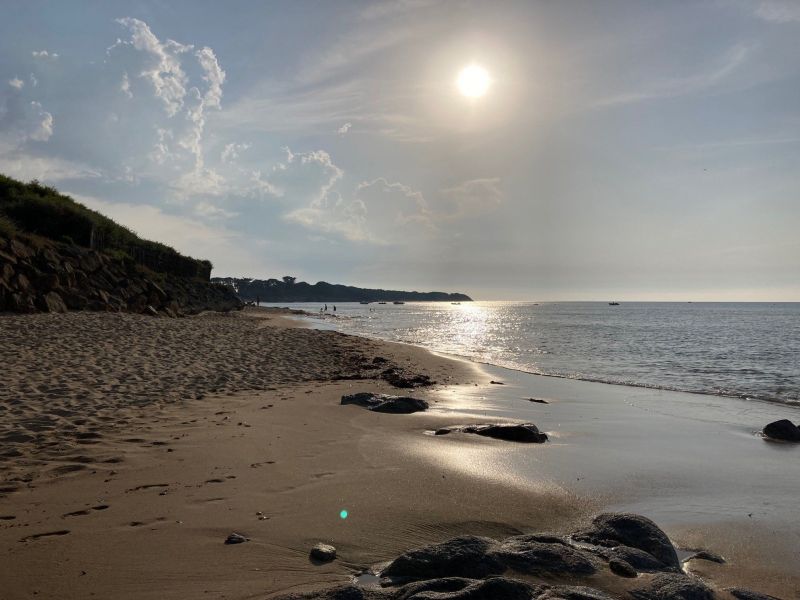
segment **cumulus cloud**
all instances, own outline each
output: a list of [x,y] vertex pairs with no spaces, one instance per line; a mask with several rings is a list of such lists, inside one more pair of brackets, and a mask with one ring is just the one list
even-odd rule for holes
[[16,89],[21,90],[24,86],[25,82],[18,78],[16,77],[8,81],[8,84],[12,87]]
[[28,137],[33,140],[40,141],[46,141],[52,136],[54,120],[52,114],[44,110],[39,102],[33,101],[30,103],[29,122],[29,130]]
[[124,72],[122,80],[120,84],[120,91],[126,96],[130,99],[133,98],[133,94],[131,90],[130,80],[127,72]]
[[220,155],[220,161],[224,164],[233,162],[238,159],[241,152],[250,148],[250,143],[230,143],[225,145]]
[[352,123],[348,122],[342,125],[337,131],[338,134],[343,135],[347,133],[351,129],[352,125]]

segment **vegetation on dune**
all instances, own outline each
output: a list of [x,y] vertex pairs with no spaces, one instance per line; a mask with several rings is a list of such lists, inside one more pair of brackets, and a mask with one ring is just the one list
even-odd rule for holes
[[0,234],[8,237],[14,235],[40,236],[55,241],[94,249],[122,258],[127,258],[158,272],[208,279],[212,266],[208,260],[199,260],[184,256],[172,248],[160,243],[142,239],[130,230],[99,213],[90,209],[52,187],[42,185],[37,180],[25,183],[0,174]]

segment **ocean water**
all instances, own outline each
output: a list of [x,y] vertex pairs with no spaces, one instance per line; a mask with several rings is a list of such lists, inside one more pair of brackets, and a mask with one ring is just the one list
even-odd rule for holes
[[[622,303],[618,306],[595,302],[529,303],[515,302],[466,302],[459,305],[444,303],[371,304],[339,303],[335,314],[330,303],[324,325],[344,332],[409,343],[482,362],[531,373],[598,382],[763,400],[800,405],[800,303]],[[321,304],[293,304],[318,316]]]

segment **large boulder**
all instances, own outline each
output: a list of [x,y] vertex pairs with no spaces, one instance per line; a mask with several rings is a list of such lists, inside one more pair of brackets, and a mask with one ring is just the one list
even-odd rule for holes
[[397,600],[494,600],[498,599],[509,600],[528,600],[539,597],[543,587],[516,580],[503,577],[492,577],[484,580],[480,580],[460,578],[444,578],[434,579],[408,584],[399,589],[396,596]]
[[[605,513],[595,517],[590,527],[574,534],[576,540],[607,547],[626,546],[640,550],[652,556],[665,566],[671,569],[680,570],[680,563],[677,554],[667,535],[650,520],[645,517],[629,513]],[[622,558],[636,567],[628,558],[620,556]]]
[[800,442],[800,428],[787,419],[783,419],[771,423],[763,428],[763,433],[766,437],[777,440],[795,442]]
[[682,574],[665,573],[656,575],[644,586],[631,591],[630,595],[637,600],[715,600],[714,591],[698,578]]
[[409,551],[403,554],[390,563],[382,572],[382,576],[394,578],[423,579],[450,577],[460,577],[479,578],[503,573],[507,568],[498,558],[488,552],[498,546],[494,540],[488,538],[466,535],[453,538],[444,542]]
[[496,549],[492,550],[492,555],[496,557],[509,568],[521,573],[545,575],[551,574],[588,575],[595,573],[597,569],[594,557],[587,552],[572,546],[562,540],[549,536],[527,535],[521,535],[509,538],[503,541]]
[[341,405],[354,404],[366,408],[371,411],[377,412],[399,414],[407,414],[427,410],[429,404],[424,400],[408,397],[394,396],[381,394],[365,393],[356,393],[358,394],[346,395],[341,398]]
[[67,312],[68,308],[64,301],[58,293],[51,291],[43,296],[41,302],[43,311],[54,313],[63,313]]
[[536,425],[531,423],[525,423],[523,424],[493,424],[470,426],[461,429],[465,433],[469,433],[491,438],[509,441],[528,443],[544,443],[548,438],[546,434],[539,431]]

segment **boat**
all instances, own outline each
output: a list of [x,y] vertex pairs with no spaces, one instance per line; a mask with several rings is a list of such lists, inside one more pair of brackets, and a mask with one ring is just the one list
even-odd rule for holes
[[620,305],[619,302],[609,302],[608,305],[611,306],[618,306]]
[[394,301],[393,304],[398,305],[402,305],[406,303],[403,301]]

